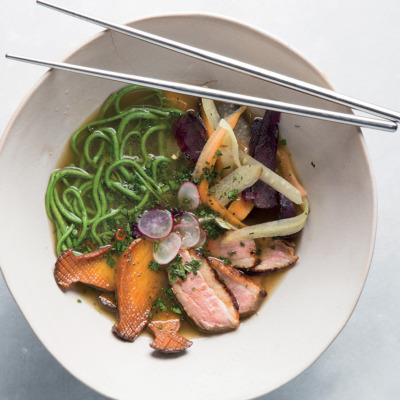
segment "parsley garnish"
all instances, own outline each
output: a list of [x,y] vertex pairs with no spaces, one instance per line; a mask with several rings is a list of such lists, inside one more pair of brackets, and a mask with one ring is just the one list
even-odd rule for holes
[[193,259],[189,262],[188,260],[183,266],[181,256],[177,256],[166,268],[169,274],[169,279],[171,284],[175,283],[179,279],[186,280],[188,274],[192,272],[196,274],[201,265],[201,263],[199,260]]
[[239,190],[235,189],[228,192],[228,199],[232,201],[236,200],[238,196],[238,191]]
[[233,263],[232,262],[229,258],[225,257],[220,257],[223,262],[225,265],[229,265]]
[[160,270],[161,267],[159,266],[161,265],[153,261],[150,261],[149,265],[148,266],[151,270],[156,271]]
[[153,303],[153,308],[157,310],[155,311],[163,311],[167,310],[167,308],[165,304],[162,300],[158,299]]
[[115,264],[115,260],[111,257],[109,257],[106,262],[108,266],[109,265],[112,269],[113,268]]
[[172,306],[171,305],[170,310],[177,314],[182,315],[182,310],[177,306]]

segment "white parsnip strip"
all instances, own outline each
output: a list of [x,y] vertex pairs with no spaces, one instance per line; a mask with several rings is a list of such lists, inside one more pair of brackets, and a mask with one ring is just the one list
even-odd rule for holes
[[203,98],[201,99],[204,110],[205,113],[212,129],[214,131],[217,129],[219,122],[221,118],[213,100]]
[[224,243],[235,241],[236,242],[247,239],[254,239],[267,237],[286,236],[299,232],[304,226],[308,216],[309,210],[307,198],[304,198],[302,203],[303,213],[295,217],[274,221],[268,222],[246,227],[232,231],[226,234],[223,240]]
[[239,155],[239,146],[234,132],[231,126],[225,119],[221,119],[219,122],[219,126],[220,126],[226,129],[227,133],[222,143],[224,145],[230,147],[236,166],[239,167],[241,166]]
[[216,185],[212,189],[215,198],[220,205],[224,206],[228,204],[232,199],[229,198],[232,191],[236,191],[236,195],[245,189],[251,186],[259,179],[262,172],[262,168],[258,166],[252,166],[246,165],[238,168],[224,178]]
[[266,167],[261,163],[241,150],[239,150],[239,155],[241,163],[245,165],[261,166],[263,170],[261,174],[260,179],[288,198],[292,201],[297,204],[301,204],[303,202],[301,192],[297,189],[291,184],[273,171]]

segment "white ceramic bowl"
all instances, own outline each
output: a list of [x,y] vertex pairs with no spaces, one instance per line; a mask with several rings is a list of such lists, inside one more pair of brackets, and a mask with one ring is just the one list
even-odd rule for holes
[[[49,177],[72,133],[101,103],[110,93],[122,86],[118,83],[65,72],[51,71],[46,74],[19,109],[10,123],[1,146],[0,169],[0,264],[8,286],[24,315],[41,341],[66,369],[89,386],[107,396],[120,399],[144,398],[183,399],[247,399],[272,391],[304,371],[330,344],[346,323],[355,306],[367,275],[374,244],[376,220],[375,190],[362,133],[354,127],[286,115],[282,117],[281,128],[291,147],[300,173],[309,193],[311,213],[297,250],[300,259],[295,267],[286,273],[281,283],[267,300],[258,314],[247,321],[235,332],[197,340],[187,353],[176,357],[156,357],[149,347],[149,337],[142,336],[133,344],[118,341],[111,333],[112,323],[85,303],[77,304],[75,292],[62,292],[54,282],[53,271],[55,258],[51,228],[45,212],[44,195]],[[72,54],[66,61],[107,69],[199,84],[209,82],[209,86],[344,112],[345,108],[244,76],[113,33],[105,32]],[[329,88],[326,78],[296,52],[270,36],[236,22],[207,15],[178,15],[151,18],[134,23],[136,27],[246,61]]]

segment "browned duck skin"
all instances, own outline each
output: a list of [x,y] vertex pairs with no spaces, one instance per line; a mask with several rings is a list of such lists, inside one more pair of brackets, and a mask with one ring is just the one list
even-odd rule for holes
[[208,249],[213,257],[220,258],[228,258],[231,262],[234,267],[241,269],[252,268],[257,264],[259,260],[256,256],[256,245],[254,240],[250,239],[245,240],[238,242],[229,242],[225,243],[223,242],[224,236],[209,241],[209,245]]
[[240,316],[248,316],[256,312],[260,307],[264,298],[267,296],[265,289],[260,285],[230,265],[226,265],[220,260],[215,258],[209,257],[208,260],[210,264],[216,271],[219,277],[225,284],[237,300],[239,307],[239,312]]
[[117,271],[117,291],[118,321],[113,328],[113,332],[123,340],[134,341],[143,329],[148,323],[151,307],[158,293],[162,287],[162,274],[149,268],[149,264],[152,260],[153,242],[140,238],[133,241],[120,258]]
[[239,325],[239,319],[238,306],[236,300],[223,283],[218,278],[215,271],[211,267],[206,259],[199,253],[192,251],[181,250],[179,254],[182,258],[182,264],[195,260],[199,261],[200,266],[196,274],[192,272],[188,273],[185,280],[181,279],[172,284],[172,290],[176,298],[188,316],[200,330],[207,332],[221,332],[236,329]]
[[54,274],[57,284],[63,288],[68,289],[74,283],[79,282],[90,285],[105,291],[115,291],[115,270],[107,264],[107,259],[103,256],[111,249],[111,245],[108,245],[90,253],[82,255],[75,255],[72,249],[68,249],[61,254],[56,261]]
[[266,238],[258,241],[258,244],[261,251],[260,258],[260,263],[253,268],[247,271],[249,274],[262,274],[271,273],[289,268],[300,258],[294,254],[295,245],[294,242],[278,239]]
[[171,316],[170,311],[162,312],[153,317],[148,326],[155,336],[154,340],[149,346],[160,352],[168,354],[181,352],[192,346],[193,342],[185,338],[178,333],[180,326],[180,321],[179,317]]

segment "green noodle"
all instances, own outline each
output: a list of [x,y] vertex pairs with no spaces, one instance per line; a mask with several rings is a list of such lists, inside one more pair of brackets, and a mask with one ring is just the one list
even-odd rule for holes
[[[134,85],[124,88],[108,97],[101,108],[98,119],[82,126],[73,134],[70,142],[78,167],[72,165],[55,171],[51,175],[45,197],[46,210],[49,218],[54,223],[57,240],[56,249],[57,255],[69,248],[83,253],[88,251],[88,242],[102,247],[114,236],[117,228],[122,226],[127,227],[131,221],[147,208],[167,201],[172,185],[167,183],[174,178],[166,172],[166,168],[176,162],[165,155],[166,136],[171,134],[171,125],[183,111],[165,105],[169,103],[161,91]],[[134,102],[122,109],[123,102],[129,104],[128,97],[139,93]]]

